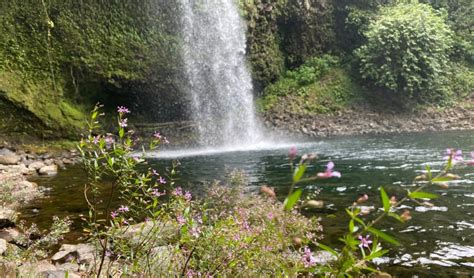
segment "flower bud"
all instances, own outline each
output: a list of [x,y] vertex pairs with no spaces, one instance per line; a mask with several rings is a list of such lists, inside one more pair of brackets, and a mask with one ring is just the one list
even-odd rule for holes
[[292,238],[292,242],[295,248],[300,248],[302,245],[302,239],[298,237],[296,237],[296,236]]
[[391,196],[390,201],[391,206],[395,206],[397,203],[398,202],[396,197],[395,196]]
[[297,148],[295,147],[291,147],[289,153],[289,158],[290,160],[294,160],[297,154]]
[[358,204],[366,202],[369,198],[367,194],[363,194],[362,196],[357,199],[357,203],[360,203]]
[[404,221],[408,221],[412,219],[412,218],[411,214],[409,210],[404,210],[402,214],[401,213],[400,218]]

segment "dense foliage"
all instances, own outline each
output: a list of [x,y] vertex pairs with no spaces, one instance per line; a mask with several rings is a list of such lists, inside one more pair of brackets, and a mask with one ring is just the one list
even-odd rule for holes
[[449,72],[449,56],[452,45],[452,33],[442,16],[438,14],[428,4],[410,3],[404,3],[391,7],[383,8],[376,20],[371,23],[366,33],[367,43],[360,47],[357,51],[361,66],[360,70],[363,78],[370,80],[373,84],[393,92],[402,93],[410,97],[435,97],[429,94],[446,89],[446,76]]

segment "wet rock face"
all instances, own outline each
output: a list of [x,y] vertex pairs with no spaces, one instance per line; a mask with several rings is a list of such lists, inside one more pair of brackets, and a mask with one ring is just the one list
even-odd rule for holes
[[312,137],[322,137],[342,135],[383,134],[392,133],[415,132],[433,131],[450,130],[465,130],[474,129],[474,110],[467,108],[459,107],[442,110],[431,109],[431,108],[413,112],[376,111],[375,109],[368,107],[354,107],[343,111],[339,111],[333,114],[307,115],[295,114],[285,110],[271,111],[267,112],[265,116],[265,125],[270,128],[278,132],[285,132],[293,134],[299,134]]

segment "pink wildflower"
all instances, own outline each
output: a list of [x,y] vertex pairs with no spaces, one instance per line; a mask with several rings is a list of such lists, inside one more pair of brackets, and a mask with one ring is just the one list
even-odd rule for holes
[[112,211],[110,215],[111,215],[112,219],[115,219],[118,215],[119,214],[115,211]]
[[369,238],[369,235],[368,235],[364,238],[361,234],[358,238],[360,242],[359,247],[362,248],[369,248],[369,244],[373,243],[372,242]]
[[199,227],[195,226],[191,228],[190,233],[193,236],[197,238],[201,233],[201,229]]
[[451,157],[452,164],[456,164],[458,162],[463,161],[462,152],[461,150],[456,150],[456,151],[453,149],[447,149],[446,152],[447,156],[444,157],[444,159],[449,160]]
[[160,197],[165,195],[167,194],[163,191],[164,192],[161,192],[157,189],[156,188],[152,190],[151,194],[156,197]]
[[154,169],[152,169],[152,175],[157,176],[159,176],[159,173]]
[[303,257],[303,263],[306,269],[307,268],[312,267],[316,265],[316,259],[313,255],[311,251],[308,247],[306,247],[304,248]]
[[118,106],[117,108],[117,112],[122,114],[126,114],[130,113],[130,110],[127,108],[123,106]]
[[290,160],[294,160],[297,154],[297,148],[294,146],[290,148],[289,154],[289,158]]
[[325,172],[323,173],[319,173],[316,175],[320,178],[324,178],[325,179],[329,178],[334,177],[340,178],[341,177],[341,173],[337,171],[333,171],[335,164],[331,161],[327,164],[327,168]]
[[267,217],[270,221],[271,220],[274,218],[274,214],[271,212],[270,211],[267,215]]
[[128,124],[127,123],[128,119],[126,118],[122,119],[119,121],[119,126],[123,128],[127,127]]
[[166,184],[166,179],[161,176],[159,178],[159,183],[162,184]]
[[191,201],[192,197],[191,193],[188,191],[186,191],[184,195],[184,197],[188,202]]
[[161,136],[160,132],[156,131],[153,135],[153,137],[157,139],[161,139],[162,138],[162,134]]
[[100,135],[93,137],[92,143],[96,145],[99,143],[100,139]]
[[182,196],[183,194],[182,188],[181,187],[177,187],[173,190],[172,194],[176,196]]
[[185,218],[181,215],[180,215],[176,218],[177,220],[179,225],[182,226],[186,223],[186,222]]
[[126,206],[124,206],[122,205],[119,209],[118,207],[118,211],[123,213],[124,212],[128,212],[129,210],[130,209]]

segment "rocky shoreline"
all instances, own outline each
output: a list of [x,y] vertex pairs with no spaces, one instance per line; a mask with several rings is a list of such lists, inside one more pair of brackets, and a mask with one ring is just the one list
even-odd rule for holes
[[328,115],[304,115],[291,113],[282,108],[269,111],[264,115],[264,119],[266,127],[273,131],[315,137],[323,137],[345,135],[382,134],[437,131],[456,130],[474,130],[474,110],[472,101],[462,107],[457,107],[440,110],[441,109],[428,108],[414,112],[381,111],[376,109],[364,106],[357,106],[350,108]]

